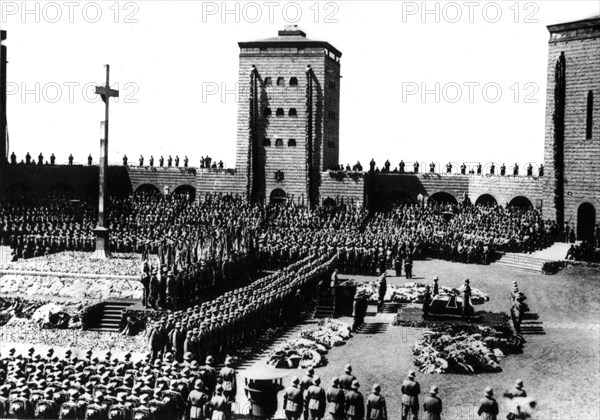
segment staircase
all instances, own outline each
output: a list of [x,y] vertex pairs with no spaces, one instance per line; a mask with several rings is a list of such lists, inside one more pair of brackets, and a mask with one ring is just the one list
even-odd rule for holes
[[544,263],[548,261],[548,260],[536,258],[528,254],[516,253],[505,253],[503,257],[496,262],[497,265],[506,266],[520,269],[528,271],[541,272],[542,267]]
[[541,272],[542,267],[545,262],[554,261],[559,261],[565,259],[571,244],[563,243],[556,243],[545,249],[537,251],[531,254],[517,253],[505,253],[503,257],[495,262],[497,264],[530,271]]
[[123,311],[134,304],[136,302],[130,301],[108,301],[101,304],[101,306],[98,311],[98,315],[94,323],[92,321],[87,329],[91,331],[114,332],[119,332],[119,329],[123,315]]
[[334,316],[335,310],[335,303],[332,294],[327,292],[320,299],[316,308],[314,318],[330,318]]
[[381,313],[388,314],[396,314],[400,308],[402,304],[395,302],[385,302],[381,311]]

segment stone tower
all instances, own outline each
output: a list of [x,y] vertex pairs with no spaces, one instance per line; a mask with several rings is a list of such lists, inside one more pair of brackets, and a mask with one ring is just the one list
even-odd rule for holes
[[246,192],[253,201],[292,200],[310,205],[317,205],[321,171],[338,166],[339,149],[340,51],[327,42],[308,39],[305,33],[294,26],[287,26],[275,37],[257,41],[240,42],[237,156],[236,168],[246,181]]
[[560,225],[568,222],[571,229],[575,229],[578,239],[582,240],[591,237],[595,225],[598,221],[598,213],[600,206],[600,17],[548,26],[550,34],[549,45],[547,99],[546,109],[545,164],[546,170],[544,183],[543,206],[544,217],[555,219]]

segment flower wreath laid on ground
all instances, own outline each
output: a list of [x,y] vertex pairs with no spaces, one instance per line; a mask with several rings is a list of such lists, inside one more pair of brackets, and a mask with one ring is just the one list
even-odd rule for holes
[[277,368],[301,368],[318,367],[326,364],[326,360],[325,355],[330,348],[342,345],[351,337],[350,326],[342,322],[330,319],[320,320],[316,326],[311,328],[302,330],[297,336],[288,340],[273,350],[269,357],[267,363]]

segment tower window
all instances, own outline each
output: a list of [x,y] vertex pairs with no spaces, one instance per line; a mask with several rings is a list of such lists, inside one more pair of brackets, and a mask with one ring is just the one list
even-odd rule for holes
[[330,81],[329,84],[328,83],[330,89],[335,90],[336,88],[336,83],[332,81]]
[[271,116],[272,114],[272,112],[270,108],[268,107],[267,106],[264,110],[264,116]]
[[275,146],[278,147],[283,147],[283,139],[280,138],[276,139],[276,141]]
[[270,86],[272,85],[272,81],[271,77],[265,77],[264,81],[264,85],[266,86]]
[[336,146],[335,142],[331,140],[329,141],[328,142],[328,147],[331,148],[335,148]]
[[277,80],[277,86],[284,86],[285,84],[284,78],[283,77],[279,77]]
[[288,147],[296,147],[296,140],[294,139],[289,139],[288,142]]
[[593,122],[593,93],[591,89],[589,92],[588,90],[587,103],[587,107],[586,130],[586,140],[591,140],[592,138]]
[[282,108],[277,108],[276,112],[276,116],[278,117],[282,117],[286,114],[284,114],[284,109]]
[[295,117],[297,116],[297,112],[295,108],[290,108],[289,111],[288,116],[291,117]]
[[298,79],[295,77],[291,77],[289,81],[289,86],[298,86]]
[[271,142],[270,138],[264,138],[263,141],[263,146],[265,147],[269,147],[271,146]]
[[328,111],[328,115],[329,119],[334,120],[336,119],[336,113],[333,111]]

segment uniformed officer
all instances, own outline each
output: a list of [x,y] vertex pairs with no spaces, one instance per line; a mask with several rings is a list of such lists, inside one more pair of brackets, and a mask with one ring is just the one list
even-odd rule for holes
[[434,385],[431,387],[429,396],[425,398],[423,406],[425,415],[423,420],[441,420],[442,404],[442,400],[438,396],[438,387]]
[[320,420],[325,416],[326,400],[326,395],[324,390],[321,386],[321,380],[319,376],[313,376],[312,383],[307,389],[305,401],[305,409],[308,413],[308,418],[311,420]]
[[471,290],[470,283],[469,279],[465,279],[464,284],[463,297],[462,317],[465,319],[469,320],[472,314],[471,295]]
[[292,377],[291,385],[285,389],[284,398],[284,408],[287,420],[299,420],[301,416],[303,408],[303,397],[302,392],[299,387],[299,380],[297,376]]
[[523,380],[521,379],[517,379],[512,389],[505,393],[504,396],[508,398],[527,397],[527,394],[523,387],[524,387]]
[[422,305],[423,313],[423,317],[424,319],[428,319],[429,312],[429,308],[431,304],[432,299],[431,290],[429,285],[426,286],[426,287]]
[[149,396],[146,394],[142,394],[139,399],[140,405],[132,409],[132,420],[154,420],[151,414],[149,406],[148,407],[149,401]]
[[493,397],[493,391],[491,387],[486,387],[484,391],[484,398],[480,399],[479,406],[477,413],[483,420],[497,420],[497,416],[499,412],[498,402]]
[[438,296],[439,294],[438,276],[434,276],[433,281],[434,281],[433,290],[433,296]]
[[120,393],[117,397],[117,403],[110,406],[108,410],[108,420],[129,420],[131,414],[129,410],[125,405],[126,399],[126,393]]
[[194,384],[194,389],[189,393],[187,401],[187,413],[190,420],[200,420],[205,418],[206,412],[205,407],[209,400],[210,400],[209,396],[205,393],[204,385],[201,379],[197,379]]
[[232,358],[228,355],[225,360],[225,366],[220,370],[219,375],[219,379],[222,385],[223,389],[223,394],[227,399],[228,402],[234,402],[237,391],[236,372],[231,366],[232,362]]
[[207,394],[211,397],[214,393],[214,391],[216,384],[216,378],[217,374],[214,365],[214,359],[210,354],[206,358],[205,365],[200,368],[199,373],[200,378],[201,378],[206,389]]
[[368,396],[367,400],[366,417],[367,420],[388,420],[387,407],[385,399],[381,393],[381,388],[379,384],[374,384],[372,388],[372,393]]
[[104,400],[103,394],[100,390],[95,393],[94,401],[86,407],[85,416],[85,420],[106,420],[106,414],[104,408],[102,404]]
[[350,364],[346,364],[344,370],[344,374],[340,376],[339,381],[339,382],[341,389],[345,391],[350,389],[353,381],[357,379],[356,378],[352,373],[352,367]]
[[387,284],[386,275],[384,272],[381,277],[379,282],[378,293],[378,303],[377,308],[378,312],[381,312],[383,308],[385,296],[387,292]]
[[411,416],[412,420],[418,420],[419,404],[418,397],[420,393],[420,387],[419,383],[415,381],[415,371],[412,370],[408,372],[407,379],[404,380],[401,387],[402,397],[402,420],[407,420]]
[[338,378],[334,377],[332,380],[331,385],[328,389],[326,394],[327,404],[327,410],[332,420],[343,420],[344,415],[345,403],[344,391],[340,387]]
[[218,384],[215,389],[215,395],[210,401],[208,405],[208,419],[213,420],[229,420],[231,417],[231,408],[226,398],[223,394],[223,388],[221,384]]
[[40,400],[35,404],[34,415],[36,419],[54,419],[58,418],[57,407],[53,399],[53,392],[51,388],[46,388],[44,391],[44,398]]
[[359,392],[360,385],[358,380],[354,380],[351,385],[350,389],[345,393],[345,410],[346,420],[363,420],[365,415],[365,406],[363,394]]
[[[303,398],[305,405],[308,403],[307,396],[307,392],[309,387],[313,385],[314,373],[314,369],[311,365],[308,369],[306,374],[300,382],[300,388],[303,393]],[[304,420],[307,420],[309,415],[308,411],[305,406],[303,413]]]
[[79,392],[75,389],[71,389],[69,392],[69,400],[60,406],[58,418],[61,420],[73,420],[77,419],[81,417],[79,409],[77,402],[79,398]]

